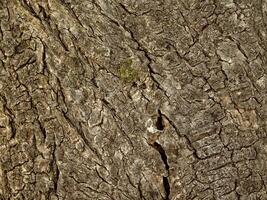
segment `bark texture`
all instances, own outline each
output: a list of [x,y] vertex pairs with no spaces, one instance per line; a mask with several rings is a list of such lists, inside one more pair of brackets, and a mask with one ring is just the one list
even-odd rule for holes
[[0,0],[0,200],[183,200],[267,200],[267,169],[267,52],[267,0]]

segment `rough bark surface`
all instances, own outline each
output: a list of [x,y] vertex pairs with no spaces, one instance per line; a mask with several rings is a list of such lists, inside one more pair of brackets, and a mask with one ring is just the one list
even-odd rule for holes
[[0,0],[0,200],[10,200],[176,200],[267,200],[267,195],[267,101],[267,73],[267,0]]

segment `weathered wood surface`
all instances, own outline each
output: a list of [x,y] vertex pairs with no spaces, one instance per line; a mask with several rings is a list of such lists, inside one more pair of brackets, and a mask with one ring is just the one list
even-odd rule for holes
[[266,75],[267,65],[267,0],[0,0],[0,200],[7,200],[158,200],[267,200],[267,141],[266,137],[267,95]]

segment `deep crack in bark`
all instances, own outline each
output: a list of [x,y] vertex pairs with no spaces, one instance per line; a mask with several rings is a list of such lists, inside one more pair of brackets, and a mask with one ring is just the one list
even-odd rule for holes
[[156,124],[157,129],[161,131],[164,130],[165,125],[164,124],[162,114],[160,110],[158,110],[158,115],[157,119]]
[[[0,199],[92,199],[97,200],[101,199],[184,200],[203,199],[226,200],[264,198],[266,194],[266,157],[266,97],[266,31],[265,26],[266,2],[257,0],[253,1],[145,1],[125,2],[96,0],[90,1],[85,0],[75,1],[69,0],[41,1],[20,0],[16,1],[0,0],[0,153]],[[130,68],[137,71],[132,84],[124,81],[119,69],[121,61],[131,59]]]
[[163,176],[163,185],[165,192],[165,200],[169,200],[170,190],[170,185],[168,180],[169,172],[169,168],[168,159],[165,151],[161,145],[159,143],[155,142],[152,145],[154,149],[158,151],[164,164],[165,169],[167,172],[168,173],[167,176]]

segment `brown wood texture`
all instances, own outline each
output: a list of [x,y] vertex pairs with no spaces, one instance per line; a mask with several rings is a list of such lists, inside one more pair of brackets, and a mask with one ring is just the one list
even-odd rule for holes
[[267,182],[267,73],[267,0],[0,0],[0,200],[267,200],[266,186]]

